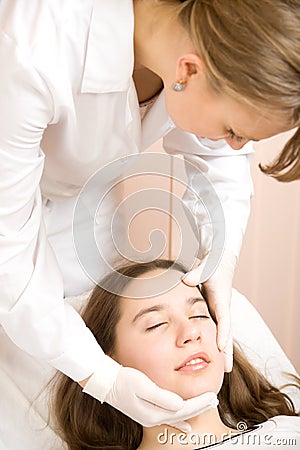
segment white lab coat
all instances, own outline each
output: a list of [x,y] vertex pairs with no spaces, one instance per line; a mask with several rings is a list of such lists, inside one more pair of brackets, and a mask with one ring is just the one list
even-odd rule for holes
[[[247,221],[252,186],[249,168],[249,156],[253,150],[248,145],[238,153],[222,142],[212,143],[176,129],[165,108],[163,92],[141,123],[137,97],[132,77],[134,59],[133,46],[133,9],[131,0],[63,0],[32,0],[28,2],[17,0],[2,0],[0,4],[0,62],[0,168],[0,246],[0,282],[1,288],[0,321],[6,332],[17,346],[34,356],[43,359],[75,380],[84,379],[93,372],[102,353],[93,336],[74,309],[64,304],[63,267],[59,267],[54,240],[50,245],[45,224],[49,221],[45,199],[61,205],[73,202],[83,185],[98,169],[119,158],[137,154],[163,136],[166,152],[182,154],[202,171],[213,185],[222,203],[226,221],[226,245],[238,255]],[[201,230],[205,250],[205,224],[201,224],[203,210],[195,204],[193,210]],[[194,180],[196,175],[195,171],[187,175]]]

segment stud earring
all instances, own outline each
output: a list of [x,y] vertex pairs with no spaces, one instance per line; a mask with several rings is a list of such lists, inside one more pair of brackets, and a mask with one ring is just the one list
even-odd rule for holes
[[179,92],[183,91],[185,88],[185,82],[181,80],[178,82],[173,83],[172,88],[174,91]]

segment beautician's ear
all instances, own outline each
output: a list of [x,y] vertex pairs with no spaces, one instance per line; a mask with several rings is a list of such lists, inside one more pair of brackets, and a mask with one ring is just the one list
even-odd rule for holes
[[188,53],[183,55],[177,60],[176,73],[176,79],[183,80],[187,83],[191,77],[204,74],[205,70],[204,64],[201,58],[196,54],[192,53]]

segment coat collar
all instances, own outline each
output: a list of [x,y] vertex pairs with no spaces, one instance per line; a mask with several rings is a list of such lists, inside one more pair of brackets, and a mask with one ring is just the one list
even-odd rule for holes
[[107,1],[99,0],[95,0],[92,13],[87,46],[86,57],[81,88],[81,93],[103,93],[123,91],[128,89],[133,72],[134,62],[134,17],[132,0],[111,0]]

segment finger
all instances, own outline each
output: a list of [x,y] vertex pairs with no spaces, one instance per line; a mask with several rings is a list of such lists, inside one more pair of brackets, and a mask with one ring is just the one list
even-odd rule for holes
[[182,281],[189,286],[197,286],[200,282],[200,281],[202,269],[199,265],[199,267],[189,272],[182,277]]
[[175,428],[176,428],[180,431],[184,433],[190,433],[192,432],[192,428],[190,424],[189,423],[184,421],[182,421],[172,424],[168,424]]
[[150,403],[167,411],[177,412],[183,408],[184,402],[182,398],[178,395],[174,393],[159,387],[149,379],[147,377],[147,383],[143,387],[143,394],[137,396],[138,397]]
[[228,373],[232,371],[233,365],[233,344],[232,335],[230,335],[230,337],[223,351],[225,357],[224,362],[224,371]]
[[206,412],[212,409],[217,407],[218,401],[216,394],[212,392],[208,392],[196,397],[192,398],[184,401],[184,406],[178,411],[173,415],[172,420],[173,423],[193,417]]
[[217,323],[217,343],[219,350],[223,351],[230,340],[231,336],[231,323],[230,308],[228,303],[223,302],[221,303],[216,303],[215,308],[215,315]]
[[218,399],[215,393],[213,392],[207,392],[205,393],[200,395],[200,396],[189,399],[184,401],[184,405],[183,408],[178,412],[181,413],[186,413],[190,412],[192,414],[198,413],[202,413],[214,408],[219,404]]

